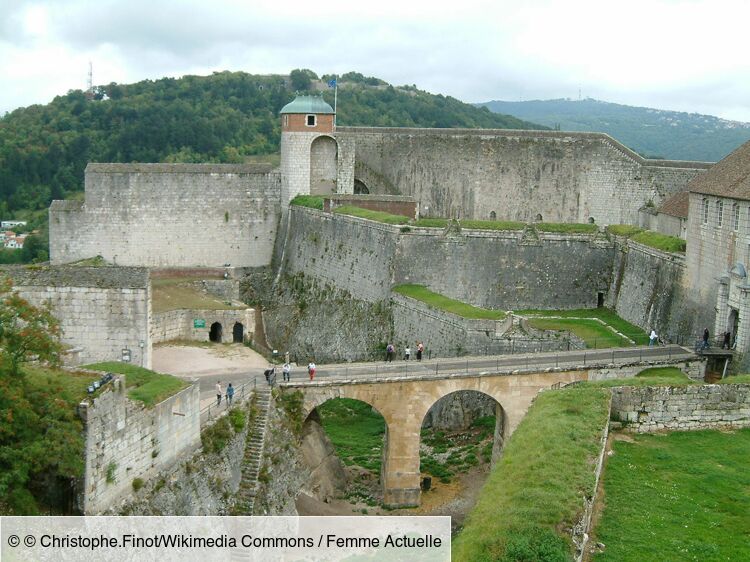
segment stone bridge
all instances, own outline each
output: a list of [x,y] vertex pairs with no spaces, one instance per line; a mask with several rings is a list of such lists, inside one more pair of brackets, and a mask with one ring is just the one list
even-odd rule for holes
[[340,378],[332,377],[318,381],[285,383],[281,385],[282,391],[302,391],[304,395],[303,410],[304,420],[319,406],[330,399],[343,398],[357,399],[370,405],[384,417],[386,426],[381,473],[385,505],[395,507],[414,506],[420,504],[420,440],[422,423],[429,409],[441,398],[458,391],[477,391],[495,399],[497,417],[495,454],[515,429],[540,391],[577,381],[596,380],[633,376],[645,368],[656,366],[676,366],[695,379],[702,376],[702,363],[691,353],[685,350],[678,356],[671,354],[669,359],[630,362],[618,365],[610,363],[569,368],[551,367],[525,371],[464,373],[432,375],[395,375],[375,378],[365,377]]

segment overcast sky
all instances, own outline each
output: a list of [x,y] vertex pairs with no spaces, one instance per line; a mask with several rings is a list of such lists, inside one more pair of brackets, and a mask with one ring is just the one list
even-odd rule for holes
[[246,0],[0,0],[0,115],[21,106],[49,102],[55,95],[86,87],[89,60],[93,63],[94,84],[121,83],[225,70],[285,74],[295,68],[309,68],[320,74],[356,71],[383,79],[395,85],[414,84],[427,91],[450,95],[467,102],[561,98],[588,97],[625,104],[710,114],[750,122],[750,49],[746,39],[750,22],[750,3],[745,0],[633,0],[616,2],[607,0],[458,0],[446,3],[439,0],[278,0],[273,2]]

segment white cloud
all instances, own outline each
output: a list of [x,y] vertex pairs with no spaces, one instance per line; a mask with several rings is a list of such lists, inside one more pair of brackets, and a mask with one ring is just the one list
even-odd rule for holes
[[296,67],[308,67],[320,73],[354,70],[399,84],[414,83],[427,90],[468,100],[576,97],[580,86],[583,95],[624,103],[703,112],[750,121],[750,65],[743,42],[750,9],[742,0],[633,0],[627,4],[593,0],[464,1],[452,2],[385,0],[365,3],[337,0],[315,3],[297,1],[282,2],[142,0],[98,0],[3,0],[0,10],[0,70],[4,85],[0,90],[0,112],[47,100],[70,89],[85,87],[88,60],[94,61],[94,83],[127,82],[219,70],[242,70],[253,73],[285,73]]

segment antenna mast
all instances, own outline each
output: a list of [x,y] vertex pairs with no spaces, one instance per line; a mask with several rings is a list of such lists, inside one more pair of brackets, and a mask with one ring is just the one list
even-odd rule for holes
[[87,89],[86,94],[89,99],[93,99],[93,66],[91,61],[89,61],[89,65],[87,83]]

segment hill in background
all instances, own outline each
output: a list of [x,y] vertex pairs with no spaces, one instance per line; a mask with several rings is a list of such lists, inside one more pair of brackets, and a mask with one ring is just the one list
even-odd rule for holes
[[750,139],[750,123],[729,121],[712,116],[623,105],[590,99],[580,100],[560,99],[516,102],[496,101],[484,102],[476,106],[488,107],[491,111],[511,115],[565,131],[584,131],[605,132],[644,156],[680,160],[718,161],[742,144]]

